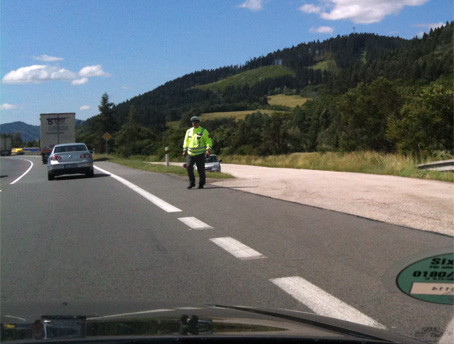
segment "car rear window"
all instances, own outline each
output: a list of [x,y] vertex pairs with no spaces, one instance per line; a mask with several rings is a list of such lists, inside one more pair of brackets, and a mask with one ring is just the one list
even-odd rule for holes
[[68,152],[81,151],[85,151],[86,149],[87,148],[83,145],[73,145],[75,146],[70,146],[56,147],[55,150],[56,153]]

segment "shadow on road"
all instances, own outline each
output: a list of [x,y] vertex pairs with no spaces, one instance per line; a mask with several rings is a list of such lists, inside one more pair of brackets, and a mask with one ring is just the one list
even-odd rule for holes
[[220,189],[218,188],[225,189],[248,189],[257,188],[257,186],[217,186],[219,185],[213,186],[209,185],[204,187],[206,188],[204,189]]
[[102,173],[97,173],[99,174],[94,174],[94,176],[92,177],[88,177],[84,175],[80,174],[81,175],[70,175],[56,176],[54,180],[55,181],[71,180],[80,179],[90,179],[95,178],[110,177],[110,175]]

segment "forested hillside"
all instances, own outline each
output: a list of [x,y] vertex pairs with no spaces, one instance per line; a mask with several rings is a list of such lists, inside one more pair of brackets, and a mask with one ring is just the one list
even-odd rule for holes
[[25,142],[35,141],[39,140],[40,134],[40,130],[39,126],[35,126],[27,124],[23,122],[18,121],[16,122],[8,123],[0,125],[0,134],[9,136],[9,137],[13,138],[14,147],[21,147],[22,143]]
[[[124,155],[136,154],[161,155],[165,146],[171,146],[173,155],[179,155],[185,129],[190,126],[188,119],[193,115],[214,112],[267,109],[281,110],[273,114],[254,113],[239,121],[231,119],[204,120],[203,125],[212,133],[216,154],[282,154],[299,151],[339,151],[372,150],[386,152],[429,154],[435,150],[453,152],[453,38],[454,22],[418,38],[407,40],[396,37],[385,37],[372,34],[355,34],[302,44],[252,59],[241,66],[231,66],[191,73],[169,82],[151,91],[116,105],[109,103],[107,94],[103,96],[99,115],[87,121],[79,131],[79,138],[101,151],[104,145],[100,137],[106,130],[113,134],[112,149]],[[266,97],[273,94],[301,95],[312,99],[303,105],[294,108],[270,105]],[[168,126],[169,122],[180,121],[180,126]]]

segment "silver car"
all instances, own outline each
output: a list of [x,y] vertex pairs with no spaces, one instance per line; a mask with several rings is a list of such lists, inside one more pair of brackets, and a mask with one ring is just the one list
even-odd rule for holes
[[93,177],[94,173],[93,166],[93,156],[84,143],[69,143],[67,144],[59,144],[54,146],[50,155],[49,156],[47,164],[48,176],[48,180],[53,180],[55,176],[70,174],[84,174],[89,177]]
[[205,163],[205,170],[208,171],[217,172],[221,172],[221,167],[220,162],[223,160],[218,160],[217,156],[213,154],[209,155],[211,156],[206,156]]

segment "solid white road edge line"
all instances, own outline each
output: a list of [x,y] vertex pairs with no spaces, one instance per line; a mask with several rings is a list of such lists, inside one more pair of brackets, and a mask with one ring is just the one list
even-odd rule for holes
[[438,343],[441,344],[449,344],[454,343],[454,317],[453,317],[447,326],[443,335],[440,339]]
[[317,314],[361,324],[382,329],[386,329],[386,327],[354,308],[331,295],[315,285],[298,276],[288,277],[272,279],[270,281],[282,289],[294,298],[308,307]]
[[24,173],[18,178],[11,183],[10,183],[11,185],[16,183],[17,182],[29,172],[33,166],[33,162],[29,160],[25,159],[22,159],[20,160],[24,160],[30,163],[32,165],[27,169],[28,170]]
[[201,221],[194,217],[182,217],[184,218],[179,218],[177,219],[184,223],[191,228],[194,229],[200,230],[201,229],[212,229],[213,227]]
[[123,178],[109,172],[96,166],[94,168],[104,173],[109,175],[132,190],[139,194],[154,204],[167,212],[181,212],[181,209],[177,208],[161,199],[145,190],[139,187]]
[[245,260],[248,259],[257,259],[266,258],[265,256],[251,248],[234,239],[230,237],[224,237],[222,238],[215,238],[209,239],[213,242],[237,258]]

